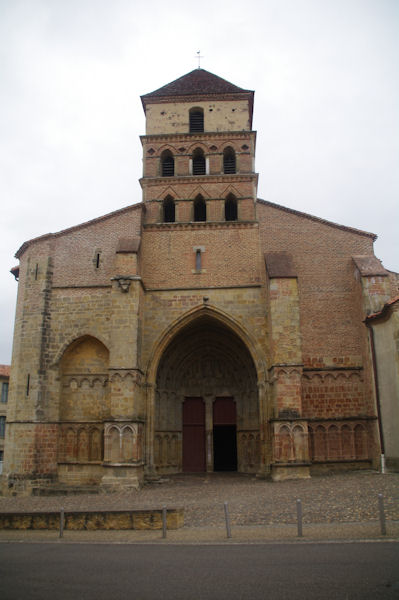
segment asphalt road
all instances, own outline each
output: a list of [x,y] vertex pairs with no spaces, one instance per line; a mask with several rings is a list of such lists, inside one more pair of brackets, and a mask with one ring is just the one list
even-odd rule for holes
[[118,600],[124,598],[144,600],[173,599],[217,600],[260,599],[318,600],[329,599],[371,600],[399,598],[399,543],[313,543],[242,545],[199,545],[76,544],[60,542],[56,543],[0,543],[0,599],[5,600],[70,600]]

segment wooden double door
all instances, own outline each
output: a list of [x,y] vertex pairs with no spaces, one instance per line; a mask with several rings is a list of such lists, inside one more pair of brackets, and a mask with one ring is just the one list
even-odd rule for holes
[[[229,397],[215,398],[212,408],[213,459],[213,471],[237,471],[237,438],[236,415],[236,405],[233,398]],[[203,472],[207,471],[206,455],[207,451],[206,442],[206,406],[202,397],[186,397],[183,406],[183,472]]]

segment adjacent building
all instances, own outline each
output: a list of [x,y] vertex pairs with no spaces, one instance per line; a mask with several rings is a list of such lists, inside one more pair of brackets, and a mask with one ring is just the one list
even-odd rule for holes
[[0,365],[0,476],[2,473],[4,454],[4,446],[5,436],[6,420],[8,401],[8,393],[10,370],[10,365]]

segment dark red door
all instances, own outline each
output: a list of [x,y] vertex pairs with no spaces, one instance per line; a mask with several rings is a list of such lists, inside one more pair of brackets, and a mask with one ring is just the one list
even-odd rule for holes
[[236,412],[236,405],[233,398],[227,397],[223,398],[216,398],[213,405],[213,438],[214,460],[214,471],[237,471],[237,449]]
[[203,472],[206,470],[205,451],[205,406],[203,398],[186,398],[183,404],[183,472]]

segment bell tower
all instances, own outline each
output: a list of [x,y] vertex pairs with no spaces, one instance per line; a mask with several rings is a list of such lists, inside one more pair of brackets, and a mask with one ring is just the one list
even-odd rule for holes
[[[249,330],[261,338],[266,352],[266,327],[264,286],[265,272],[256,213],[257,183],[258,177],[254,169],[256,134],[252,129],[254,92],[239,87],[205,70],[198,68],[161,88],[141,97],[146,117],[146,133],[141,139],[143,150],[143,176],[140,181],[143,193],[143,219],[140,252],[140,273],[145,291],[145,324],[143,330],[144,346],[156,347],[160,334],[187,318],[187,323],[165,346],[153,380],[147,390],[147,470],[163,473],[190,470],[189,465],[209,471],[219,468],[218,450],[226,445],[218,441],[214,428],[228,426],[236,432],[231,437],[229,464],[244,472],[260,472],[271,460],[264,454],[269,446],[264,441],[265,385],[260,385],[253,357],[240,335]],[[202,419],[196,430],[202,445],[192,457],[190,448],[191,435],[186,432],[196,402]],[[217,408],[222,401],[231,408],[230,422],[220,421]],[[259,372],[264,380],[263,365]]]
[[238,87],[203,69],[198,68],[161,88],[141,97],[146,117],[146,135],[141,137],[143,148],[143,176],[141,183],[146,211],[145,224],[166,224],[254,222],[257,184],[257,176],[254,170],[256,132],[252,131],[253,92]]

